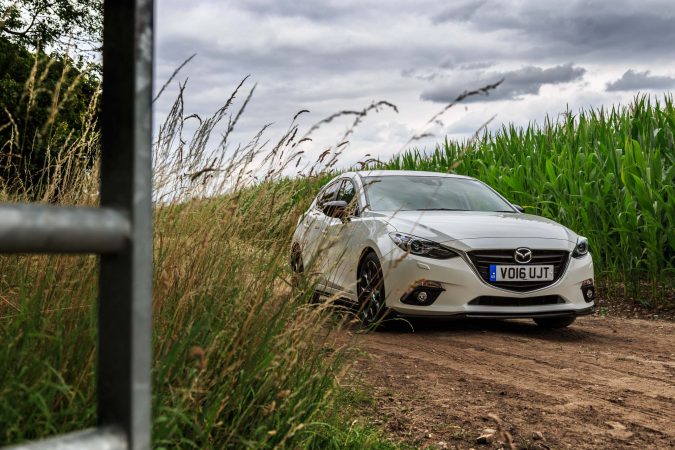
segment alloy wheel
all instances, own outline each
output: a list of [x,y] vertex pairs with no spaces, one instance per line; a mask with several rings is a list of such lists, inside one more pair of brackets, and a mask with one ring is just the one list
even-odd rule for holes
[[358,287],[359,299],[359,318],[363,324],[369,325],[374,323],[380,319],[385,309],[384,301],[383,282],[382,272],[377,260],[373,257],[369,257],[363,264],[360,271]]

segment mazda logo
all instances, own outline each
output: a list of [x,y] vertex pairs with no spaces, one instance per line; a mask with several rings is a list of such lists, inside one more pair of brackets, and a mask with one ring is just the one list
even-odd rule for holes
[[521,264],[525,264],[529,263],[532,259],[532,250],[528,248],[519,248],[515,250],[514,254],[514,258],[516,262]]

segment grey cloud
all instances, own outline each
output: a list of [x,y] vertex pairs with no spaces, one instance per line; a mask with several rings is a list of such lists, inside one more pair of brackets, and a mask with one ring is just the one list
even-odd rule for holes
[[451,69],[455,68],[456,64],[453,57],[446,57],[440,62],[439,66],[442,68],[447,69]]
[[[446,21],[466,22],[468,26],[483,32],[509,31],[516,33],[513,41],[520,44],[513,50],[522,56],[546,55],[552,53],[558,56],[573,54],[578,61],[581,54],[596,59],[611,59],[628,53],[635,57],[647,59],[672,57],[675,53],[675,11],[672,6],[672,1],[610,2],[597,0],[589,2],[567,2],[559,7],[553,8],[546,2],[491,2],[486,5],[479,3],[479,9],[465,18],[447,13]],[[440,24],[439,15],[430,15],[432,23]]]
[[459,68],[462,70],[472,70],[483,69],[491,67],[495,65],[495,63],[493,62],[486,62],[476,61],[478,62],[473,62],[462,64]]
[[401,72],[401,76],[406,78],[415,76],[416,72],[416,70],[412,68],[407,68],[409,69],[402,69]]
[[473,17],[476,13],[486,2],[485,0],[477,1],[466,0],[468,1],[459,2],[454,4],[450,7],[432,16],[432,23],[437,24],[449,21],[466,21]]
[[[429,82],[441,79],[447,78],[448,70],[440,71],[436,68],[432,69],[427,69],[407,68],[401,70],[400,73],[403,78],[414,78],[420,80]],[[457,66],[447,60],[440,62],[439,67],[442,69],[454,69],[458,71],[471,71],[482,70],[493,66],[496,64],[489,62],[475,62],[465,63]]]
[[414,78],[419,80],[428,81],[433,81],[441,75],[435,71],[421,71],[413,68],[409,68],[401,71],[401,76],[405,78]]
[[456,77],[449,81],[437,85],[423,91],[420,97],[424,100],[447,103],[451,101],[466,89],[477,88],[484,85],[493,83],[504,78],[504,82],[487,96],[469,97],[466,101],[478,102],[519,99],[524,95],[531,94],[535,95],[539,93],[540,89],[543,85],[566,83],[580,79],[586,71],[583,67],[575,67],[570,63],[545,69],[534,66],[526,66],[516,70],[499,72],[495,71],[482,73],[470,80],[467,76]]
[[248,0],[241,2],[237,5],[241,8],[263,16],[275,15],[289,17],[304,17],[312,20],[319,21],[333,20],[337,17],[352,14],[354,8],[345,3],[339,2],[320,2],[308,1],[286,0]]
[[629,69],[618,79],[612,82],[607,83],[606,87],[606,91],[632,91],[646,89],[667,89],[675,87],[675,77],[652,75],[649,70],[643,72],[639,72],[632,69]]

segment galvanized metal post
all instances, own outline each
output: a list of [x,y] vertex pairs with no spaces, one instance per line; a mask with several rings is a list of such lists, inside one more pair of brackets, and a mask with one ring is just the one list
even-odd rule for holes
[[153,30],[153,0],[104,0],[102,138],[101,206],[128,212],[131,225],[130,236],[126,249],[118,253],[101,255],[100,263],[98,386],[98,426],[120,426],[126,433],[129,449],[149,449],[151,444],[151,315],[152,261],[151,160],[152,130]]

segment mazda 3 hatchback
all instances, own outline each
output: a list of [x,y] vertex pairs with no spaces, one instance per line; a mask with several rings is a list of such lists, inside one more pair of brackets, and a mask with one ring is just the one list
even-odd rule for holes
[[595,295],[593,263],[587,239],[551,220],[528,214],[481,181],[470,177],[428,172],[404,171],[363,171],[341,174],[321,189],[309,208],[300,218],[293,237],[291,260],[293,270],[316,276],[316,289],[321,294],[345,298],[357,304],[359,317],[364,324],[373,325],[391,313],[409,317],[424,316],[486,318],[530,318],[543,327],[564,327],[573,323],[576,317],[593,312]]

